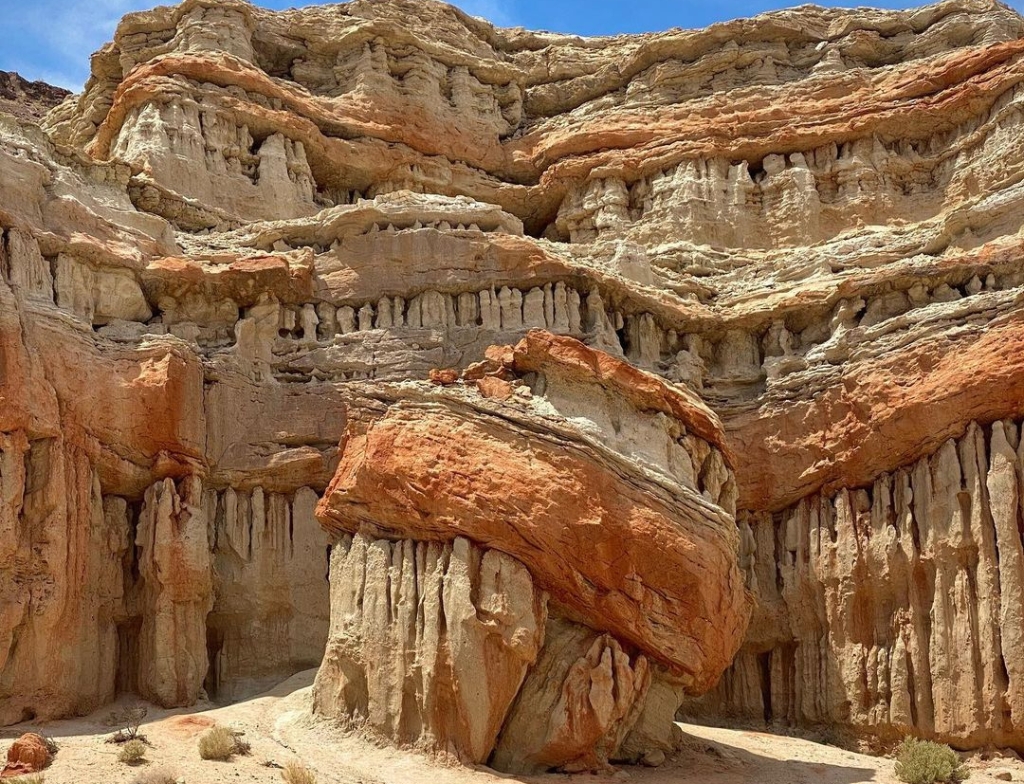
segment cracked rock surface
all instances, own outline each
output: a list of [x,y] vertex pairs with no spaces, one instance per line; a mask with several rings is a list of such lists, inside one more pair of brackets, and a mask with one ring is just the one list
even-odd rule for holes
[[125,16],[76,97],[4,76],[0,99],[0,724],[85,714],[129,691],[167,706],[248,698],[298,671],[321,665],[312,701],[316,712],[389,739],[523,774],[658,759],[673,749],[672,716],[807,726],[823,724],[894,739],[911,732],[967,746],[1024,746],[1024,545],[1024,239],[1024,19],[992,0],[950,0],[910,11],[795,9],[688,31],[589,39],[496,27],[433,0],[366,0],[273,13],[240,0],[191,0]]

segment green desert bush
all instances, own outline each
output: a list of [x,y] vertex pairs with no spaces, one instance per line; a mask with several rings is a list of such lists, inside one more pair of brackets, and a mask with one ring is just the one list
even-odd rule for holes
[[217,725],[213,727],[201,735],[198,743],[200,756],[205,760],[227,760],[236,752],[236,741],[234,733],[229,728]]
[[15,784],[44,784],[46,778],[41,774],[32,774],[29,775],[8,779]]
[[144,759],[146,751],[146,746],[144,742],[136,738],[136,739],[129,740],[122,744],[118,753],[118,758],[120,762],[131,765],[137,764]]
[[286,763],[281,773],[283,780],[288,784],[316,784],[317,780],[314,772],[302,764],[293,761]]
[[947,745],[907,737],[897,749],[897,761],[895,771],[898,778],[907,784],[958,784],[969,778],[969,773],[956,753]]

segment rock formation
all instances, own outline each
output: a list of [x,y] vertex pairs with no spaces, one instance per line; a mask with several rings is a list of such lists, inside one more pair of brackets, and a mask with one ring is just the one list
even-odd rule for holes
[[0,778],[12,778],[40,772],[47,767],[51,760],[51,754],[45,739],[36,733],[26,733],[14,741],[8,750],[6,764],[0,771]]
[[986,428],[971,422],[962,438],[946,441],[934,454],[880,476],[869,487],[813,495],[778,513],[745,514],[740,521],[749,586],[758,598],[758,612],[746,646],[716,691],[706,696],[699,710],[717,718],[762,715],[765,719],[796,724],[846,725],[894,739],[915,730],[961,745],[1017,745],[1013,719],[1021,716],[1024,673],[1019,653],[1024,626],[1024,556],[1019,525],[1024,454],[1019,424],[998,420]]
[[728,664],[747,624],[746,599],[736,557],[738,541],[732,509],[736,492],[717,420],[694,395],[576,340],[537,330],[513,348],[488,351],[486,360],[432,387],[379,385],[375,398],[386,410],[350,419],[339,467],[317,511],[322,524],[345,537],[332,558],[332,630],[314,696],[315,709],[326,715],[363,721],[390,738],[441,746],[468,760],[518,772],[600,767],[618,754],[642,712],[655,671],[693,695],[708,690]]
[[892,738],[911,731],[968,747],[997,742],[1024,750],[1024,662],[1021,651],[1024,373],[1024,188],[1024,19],[993,0],[951,0],[908,12],[798,8],[692,31],[597,39],[498,28],[431,0],[368,0],[275,13],[239,0],[192,0],[126,17],[93,62],[88,85],[33,124],[37,103],[17,97],[22,119],[0,116],[0,723],[85,712],[128,690],[168,705],[245,696],[322,659],[314,708],[400,742],[440,749],[511,771],[594,768],[616,760],[657,762],[673,745],[671,718],[679,705],[698,718],[836,725]]
[[41,81],[29,82],[16,73],[0,71],[0,111],[24,120],[41,121],[49,111],[70,95],[69,91],[53,86]]

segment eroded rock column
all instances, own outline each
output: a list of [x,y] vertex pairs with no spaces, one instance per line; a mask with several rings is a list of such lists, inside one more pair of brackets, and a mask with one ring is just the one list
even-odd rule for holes
[[740,520],[747,581],[758,602],[747,643],[714,692],[687,710],[687,715],[717,720],[754,719],[785,725],[845,725],[858,732],[896,739],[911,732],[959,744],[1022,745],[1020,723],[1024,721],[1021,588],[1024,583],[1024,549],[1018,523],[1024,513],[1021,496],[1024,456],[1018,422],[1000,420],[987,427],[971,424],[962,438],[945,442],[936,453],[878,478],[869,488],[813,495],[778,515],[743,514]]
[[168,478],[147,489],[136,537],[136,547],[140,548],[139,568],[145,607],[138,642],[138,690],[141,695],[165,706],[191,705],[198,698],[207,669],[206,618],[213,604],[211,557],[207,520],[203,512],[201,479],[188,476],[178,484]]
[[526,567],[498,551],[480,549],[462,537],[445,544],[407,541],[392,542],[361,534],[343,537],[332,551],[332,622],[329,645],[313,691],[316,712],[344,718],[400,743],[423,745],[451,751],[477,763],[486,763],[512,702],[543,643],[548,597],[536,587]]

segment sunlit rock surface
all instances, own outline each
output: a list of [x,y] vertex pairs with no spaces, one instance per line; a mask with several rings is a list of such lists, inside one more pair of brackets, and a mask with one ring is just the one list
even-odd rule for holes
[[270,13],[240,0],[187,2],[127,16],[93,62],[85,92],[68,99],[10,77],[0,99],[0,371],[0,724],[88,712],[128,690],[168,705],[245,697],[322,660],[315,710],[389,737],[514,771],[590,769],[672,750],[671,715],[803,725],[827,724],[895,738],[912,731],[967,746],[1024,745],[1022,488],[1024,399],[1022,18],[997,2],[966,0],[906,11],[794,9],[691,31],[597,39],[498,28],[431,0],[385,0]]

